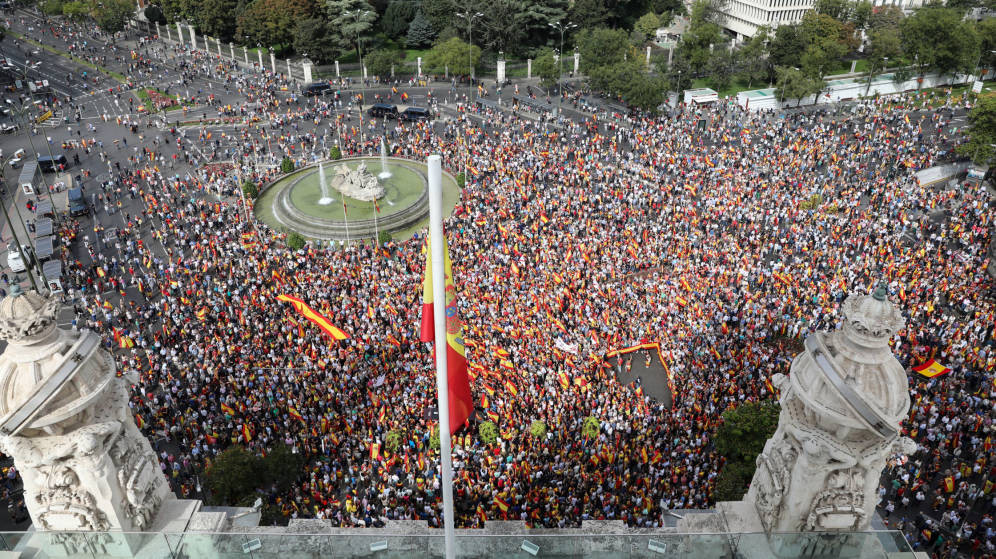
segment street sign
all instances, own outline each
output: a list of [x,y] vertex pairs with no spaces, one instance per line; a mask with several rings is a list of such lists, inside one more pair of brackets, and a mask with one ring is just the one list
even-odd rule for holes
[[983,82],[982,80],[977,80],[973,83],[972,88],[972,92],[977,94],[982,92]]

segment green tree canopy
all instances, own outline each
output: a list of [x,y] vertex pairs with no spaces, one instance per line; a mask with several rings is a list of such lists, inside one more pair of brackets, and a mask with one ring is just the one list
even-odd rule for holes
[[959,146],[956,151],[965,156],[971,157],[976,163],[983,164],[991,163],[996,165],[996,148],[991,147],[996,143],[996,94],[990,93],[980,97],[969,115],[970,126],[967,131],[969,141]]
[[299,20],[295,26],[293,44],[294,49],[297,53],[302,55],[306,54],[310,59],[320,63],[328,63],[333,62],[341,51],[340,44],[335,34],[330,30],[327,22],[321,17],[311,17]]
[[692,6],[691,13],[689,17],[689,26],[678,46],[676,55],[686,60],[692,68],[705,68],[709,62],[715,49],[722,46],[727,42],[722,35],[721,28],[710,19],[710,6],[708,0],[697,0]]
[[215,37],[226,43],[231,41],[235,38],[236,26],[236,21],[240,4],[239,0],[202,0],[198,12],[198,27],[200,31],[210,36]]
[[134,3],[129,0],[104,0],[101,2],[93,4],[92,14],[98,26],[104,31],[108,33],[116,33],[123,30],[125,26],[134,13],[135,7]]
[[722,422],[717,430],[714,440],[716,450],[730,462],[753,463],[763,449],[764,445],[777,428],[780,406],[774,401],[747,402],[736,408],[722,412]]
[[310,18],[313,12],[313,6],[309,0],[254,0],[242,15],[237,18],[237,36],[247,36],[249,44],[259,43],[265,47],[271,47],[279,45],[290,46],[293,42],[294,38],[293,34],[298,21]]
[[407,46],[413,48],[421,48],[431,44],[436,35],[431,24],[422,12],[419,12],[410,23],[407,31],[406,42]]
[[360,44],[370,33],[379,15],[366,0],[325,0],[325,7],[329,17],[330,29],[337,30],[343,48],[355,47],[358,57],[360,56]]
[[960,10],[936,4],[927,4],[902,22],[900,36],[907,54],[913,57],[918,68],[921,73],[933,70],[943,74],[972,71],[979,56],[981,40],[973,24],[962,19],[962,14]]
[[403,38],[407,34],[410,23],[418,12],[415,2],[408,0],[395,0],[389,3],[381,20],[381,28],[387,36],[395,40]]
[[554,51],[550,48],[545,48],[540,51],[533,62],[533,73],[541,79],[541,86],[549,88],[556,84],[559,76],[559,69],[554,57]]
[[629,40],[625,31],[605,28],[589,29],[582,30],[577,36],[577,42],[580,56],[581,72],[589,74],[592,69],[621,63],[630,49]]
[[446,68],[453,74],[470,75],[470,64],[477,65],[480,59],[481,49],[476,46],[471,46],[458,38],[454,37],[446,41],[437,43],[427,54],[424,62],[429,72],[442,74]]
[[370,73],[375,76],[386,77],[390,76],[392,68],[400,63],[403,58],[403,54],[401,51],[388,49],[378,49],[368,54],[364,59]]
[[637,20],[634,29],[647,37],[654,38],[657,28],[661,27],[661,19],[653,12],[648,12]]
[[823,86],[823,81],[818,78],[811,77],[797,68],[777,67],[776,70],[777,79],[776,84],[776,95],[781,100],[798,99],[797,107],[801,100],[808,95],[819,92]]
[[218,454],[204,473],[204,481],[211,494],[208,500],[210,504],[232,506],[243,504],[254,494],[256,487],[256,482],[260,473],[260,468],[256,457],[240,446],[232,446]]
[[800,25],[800,30],[803,42],[805,46],[800,60],[801,68],[809,77],[822,78],[829,67],[847,53],[848,47],[843,41],[843,26],[841,22],[828,15],[810,11],[805,14]]

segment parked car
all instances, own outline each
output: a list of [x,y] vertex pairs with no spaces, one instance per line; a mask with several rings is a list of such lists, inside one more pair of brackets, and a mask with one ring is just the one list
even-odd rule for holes
[[431,120],[432,116],[430,111],[426,108],[418,107],[408,107],[399,115],[402,120],[410,121]]
[[[7,259],[8,265],[12,272],[18,273],[23,272],[27,269],[27,266],[32,264],[33,258],[31,247],[27,245],[22,245],[20,253],[15,243],[10,243],[7,248],[8,252]],[[21,252],[23,252],[24,258],[22,260]]]
[[394,119],[398,118],[398,111],[397,106],[383,103],[376,103],[369,108],[368,111],[369,116],[376,118],[387,118]]
[[5,134],[15,133],[18,129],[18,125],[14,124],[6,123],[0,126],[0,133]]
[[70,215],[73,217],[84,215],[88,215],[90,212],[90,207],[86,200],[82,188],[79,187],[68,190],[68,200]]
[[332,87],[326,82],[317,82],[309,85],[305,87],[303,93],[307,96],[316,96],[325,94]]

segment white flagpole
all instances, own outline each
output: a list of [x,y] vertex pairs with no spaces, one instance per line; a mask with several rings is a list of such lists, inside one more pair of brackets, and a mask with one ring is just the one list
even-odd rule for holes
[[449,427],[448,399],[445,279],[443,232],[441,157],[437,154],[428,156],[428,173],[430,213],[429,226],[431,252],[433,307],[437,389],[440,432],[441,478],[444,512],[445,555],[447,559],[455,559],[455,531],[452,477],[451,437]]

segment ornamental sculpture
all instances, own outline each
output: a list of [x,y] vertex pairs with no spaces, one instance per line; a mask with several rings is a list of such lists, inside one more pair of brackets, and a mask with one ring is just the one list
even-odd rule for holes
[[384,188],[375,176],[368,172],[365,162],[361,162],[355,171],[344,165],[336,166],[336,172],[331,181],[331,186],[345,196],[362,201],[372,201],[383,196]]
[[779,425],[775,434],[769,439],[757,461],[757,468],[745,501],[754,505],[765,530],[771,532],[867,530],[873,515],[881,473],[890,454],[915,452],[915,442],[900,435],[900,424],[911,408],[906,373],[889,348],[889,341],[904,324],[899,311],[889,302],[882,286],[873,295],[851,296],[843,303],[844,327],[830,333],[815,332],[806,339],[805,350],[792,361],[790,376],[776,375],[772,382],[781,389]]
[[8,297],[0,301],[0,334],[9,344],[0,359],[0,451],[12,456],[23,478],[26,505],[36,529],[65,531],[148,530],[163,501],[174,498],[148,441],[144,438],[130,415],[125,380],[117,377],[111,356],[100,347],[100,337],[91,331],[74,332],[57,328],[56,317],[60,304],[56,297],[44,297],[35,292],[22,293],[16,284]]

